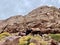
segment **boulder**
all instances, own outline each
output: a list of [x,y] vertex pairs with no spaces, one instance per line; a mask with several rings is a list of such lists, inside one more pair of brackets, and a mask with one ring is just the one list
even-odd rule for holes
[[10,36],[8,37],[7,37],[2,40],[0,40],[0,45],[18,45],[19,41],[19,37],[17,36]]

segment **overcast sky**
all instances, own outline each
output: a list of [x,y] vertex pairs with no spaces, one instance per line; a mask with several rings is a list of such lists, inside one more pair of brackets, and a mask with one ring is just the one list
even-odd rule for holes
[[35,8],[36,8],[43,5],[50,5],[58,7],[60,7],[60,0],[0,0],[0,20],[3,19],[5,19],[11,16],[18,15],[25,15]]

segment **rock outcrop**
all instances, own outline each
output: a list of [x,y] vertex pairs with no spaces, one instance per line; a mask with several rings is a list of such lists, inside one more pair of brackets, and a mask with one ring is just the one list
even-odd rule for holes
[[27,27],[28,26],[35,28],[40,28],[42,32],[43,31],[46,31],[44,32],[49,31],[51,31],[51,33],[55,31],[55,32],[59,32],[60,34],[60,10],[59,9],[54,7],[53,7],[44,6],[40,7],[34,10],[27,15],[26,18],[27,22],[26,20],[27,23]]
[[0,45],[18,45],[19,41],[19,37],[17,36],[11,36],[7,37],[0,41]]
[[21,15],[17,16],[13,16],[7,19],[0,22],[0,33],[7,31],[7,32],[14,33],[18,32],[23,31],[25,32],[27,28],[39,28],[41,32],[46,33],[46,32],[51,33],[60,33],[60,9],[57,8],[52,6],[48,7],[50,6],[42,6],[40,7],[36,9],[35,9],[26,15],[24,16],[19,16]]
[[5,20],[0,23],[0,31],[1,29],[0,34],[2,32],[6,32],[15,33],[21,30],[24,30],[24,16],[18,15],[19,16],[14,16],[9,18]]

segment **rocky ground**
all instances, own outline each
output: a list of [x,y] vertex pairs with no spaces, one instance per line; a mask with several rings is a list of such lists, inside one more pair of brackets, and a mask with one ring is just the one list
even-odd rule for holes
[[[60,8],[57,8],[53,6],[42,6],[40,7],[31,11],[31,12],[24,16],[18,15],[18,16],[13,16],[5,20],[0,20],[0,35],[1,35],[1,38],[4,38],[0,41],[0,45],[37,45],[33,43],[32,44],[29,43],[29,44],[18,44],[19,43],[19,40],[22,36],[24,37],[24,36],[26,36],[30,34],[30,35],[33,35],[34,38],[34,35],[38,34],[39,35],[42,37],[43,42],[47,42],[45,40],[43,40],[43,35],[46,34],[51,37],[51,44],[50,45],[59,45],[57,44],[58,43],[60,42]],[[7,36],[4,33],[2,37],[2,33],[7,32],[11,35]],[[40,45],[44,45],[44,44],[40,44]],[[38,42],[41,43],[41,42]],[[3,40],[5,40],[3,41]],[[54,42],[52,43],[52,42]],[[5,43],[7,43],[5,44]],[[15,43],[17,43],[15,44]],[[6,36],[6,37],[5,36]],[[21,37],[20,37],[21,36]],[[37,36],[36,36],[37,37]],[[32,39],[32,38],[31,38]],[[6,40],[7,39],[7,40]],[[24,41],[23,41],[24,42]],[[30,41],[29,41],[30,42]],[[39,45],[39,44],[38,45]],[[47,45],[47,44],[46,45]]]

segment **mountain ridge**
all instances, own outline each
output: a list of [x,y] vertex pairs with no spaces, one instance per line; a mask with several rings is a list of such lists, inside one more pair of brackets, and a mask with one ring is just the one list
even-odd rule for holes
[[[37,8],[37,9],[32,10],[31,12],[24,16],[18,15],[18,16],[13,16],[7,19],[0,22],[0,34],[1,32],[5,32],[6,31],[6,32],[14,33],[15,32],[25,31],[26,30],[26,28],[38,28],[41,29],[41,31],[45,30],[45,34],[47,30],[49,30],[48,32],[51,33],[49,32],[50,30],[53,32],[56,30],[58,33],[60,33],[60,30],[59,30],[60,28],[59,28],[60,26],[59,25],[60,25],[60,9],[53,6],[42,6]],[[55,29],[55,28],[57,28]],[[53,30],[53,31],[52,30]]]

